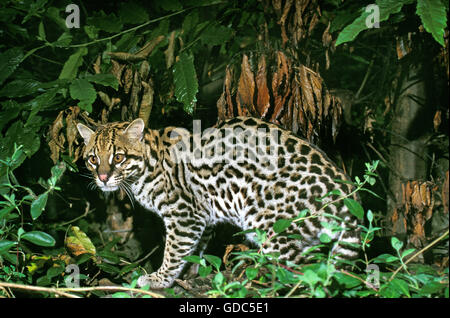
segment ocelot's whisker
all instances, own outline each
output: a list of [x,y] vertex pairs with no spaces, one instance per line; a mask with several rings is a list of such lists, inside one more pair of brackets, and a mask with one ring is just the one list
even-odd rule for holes
[[132,192],[129,186],[126,182],[127,181],[123,181],[121,182],[123,183],[119,184],[119,188],[125,192],[128,197],[133,208],[134,210],[134,197]]

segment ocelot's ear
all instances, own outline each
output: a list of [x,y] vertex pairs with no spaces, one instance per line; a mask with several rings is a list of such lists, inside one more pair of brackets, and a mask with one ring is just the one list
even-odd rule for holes
[[86,145],[88,144],[91,137],[94,133],[91,129],[84,125],[80,123],[78,123],[77,126],[78,131],[83,138]]
[[145,125],[144,121],[140,118],[137,118],[129,124],[124,133],[129,139],[134,140],[142,140],[144,131]]

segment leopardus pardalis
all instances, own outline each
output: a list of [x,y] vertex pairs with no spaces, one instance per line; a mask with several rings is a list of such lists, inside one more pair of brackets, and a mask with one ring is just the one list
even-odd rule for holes
[[[194,125],[194,132],[172,127],[159,130],[148,130],[140,118],[132,122],[110,123],[99,127],[95,132],[82,124],[78,124],[78,129],[85,142],[84,159],[98,186],[103,191],[124,190],[147,209],[157,213],[163,219],[166,230],[166,239],[163,263],[156,272],[141,277],[137,283],[142,286],[150,283],[150,288],[163,288],[171,286],[185,265],[184,257],[196,253],[201,255],[212,234],[213,226],[219,222],[231,222],[245,230],[256,228],[270,232],[275,222],[283,218],[290,219],[296,217],[301,210],[308,209],[313,214],[318,212],[326,201],[336,197],[330,196],[318,203],[317,199],[336,189],[345,194],[351,191],[350,185],[335,180],[346,180],[345,175],[317,148],[292,133],[277,126],[254,118],[237,117],[200,133]],[[359,243],[357,220],[343,204],[330,204],[322,211],[339,217],[341,230],[336,232],[320,224],[337,221],[320,213],[318,217],[305,219],[301,224],[292,223],[286,230],[288,234],[300,234],[300,240],[285,236],[276,236],[264,245],[263,252],[280,252],[280,259],[299,263],[303,260],[302,252],[313,246],[320,244],[319,238],[324,232],[335,242],[331,252],[342,258],[354,258],[358,252],[353,243]],[[251,232],[247,239],[254,240]]]

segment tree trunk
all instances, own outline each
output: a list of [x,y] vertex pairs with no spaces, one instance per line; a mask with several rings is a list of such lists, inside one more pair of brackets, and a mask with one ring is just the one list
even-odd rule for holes
[[404,61],[400,78],[400,91],[398,95],[391,131],[390,154],[390,166],[389,187],[391,194],[387,200],[387,210],[385,231],[386,236],[391,236],[395,235],[399,238],[405,238],[407,227],[405,216],[402,212],[400,208],[402,204],[402,184],[409,180],[425,180],[427,173],[426,148],[427,130],[428,126],[426,113],[425,96],[425,82],[422,75],[422,70],[420,66]]

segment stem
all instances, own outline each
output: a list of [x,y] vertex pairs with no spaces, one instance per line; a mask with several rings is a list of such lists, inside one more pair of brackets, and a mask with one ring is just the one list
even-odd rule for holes
[[3,287],[15,289],[22,289],[32,291],[53,293],[62,296],[70,298],[81,298],[81,297],[67,292],[76,292],[99,291],[126,291],[143,294],[149,295],[156,298],[163,298],[164,296],[154,292],[133,288],[124,287],[120,286],[102,286],[92,287],[70,288],[51,288],[36,286],[31,286],[19,284],[0,282],[0,287]]

